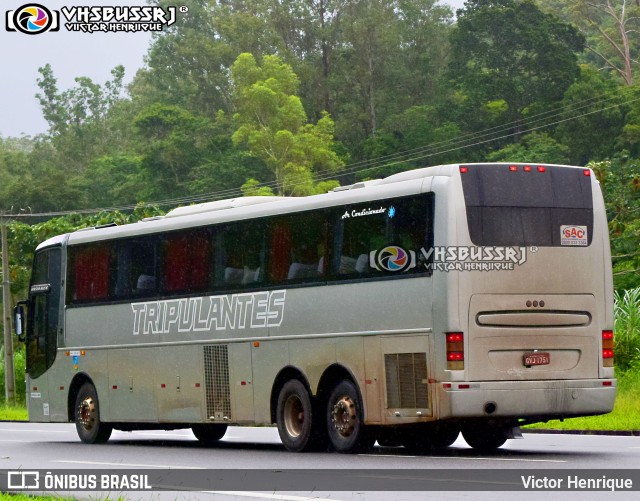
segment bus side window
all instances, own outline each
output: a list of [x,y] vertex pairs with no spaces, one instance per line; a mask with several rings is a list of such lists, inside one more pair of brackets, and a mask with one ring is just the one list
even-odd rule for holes
[[116,279],[115,294],[116,298],[126,298],[130,297],[132,292],[131,281],[131,246],[125,242],[117,242],[116,259]]
[[112,247],[108,244],[99,243],[81,246],[70,250],[69,293],[68,298],[69,302],[84,301],[98,301],[108,299],[109,294],[110,270],[112,259]]
[[217,250],[215,264],[215,284],[224,288],[229,286],[233,288],[262,283],[264,274],[264,223],[258,220],[241,223],[233,223],[217,227],[218,236],[216,242]]
[[125,299],[131,297],[142,297],[155,295],[158,289],[157,270],[157,247],[158,239],[154,237],[145,237],[137,239],[117,241],[116,260],[116,279],[114,295],[118,299]]
[[432,207],[430,195],[418,195],[407,197],[376,201],[342,207],[337,210],[335,268],[339,277],[348,278],[386,276],[398,276],[429,271],[424,266],[422,249],[430,245],[432,219],[431,215]]
[[208,289],[210,271],[212,242],[207,231],[191,231],[169,236],[162,240],[163,260],[162,289],[169,293],[181,293],[203,292]]
[[149,238],[136,242],[132,249],[132,266],[133,276],[135,280],[135,295],[144,296],[152,295],[156,292],[157,286],[156,249],[156,239]]
[[285,281],[306,282],[322,279],[325,274],[324,257],[328,250],[327,211],[319,210],[282,216],[271,221],[269,228],[268,278],[271,283],[280,283]]

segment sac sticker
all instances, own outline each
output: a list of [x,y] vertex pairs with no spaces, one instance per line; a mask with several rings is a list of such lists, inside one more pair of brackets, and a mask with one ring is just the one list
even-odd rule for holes
[[561,225],[561,246],[588,246],[588,235],[586,226],[570,225]]

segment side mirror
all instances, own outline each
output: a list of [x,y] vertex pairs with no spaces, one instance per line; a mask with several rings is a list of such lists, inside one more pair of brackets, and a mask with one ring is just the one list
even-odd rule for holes
[[20,301],[14,309],[14,324],[15,332],[20,342],[25,342],[26,338],[26,328],[25,318],[26,320],[25,309],[26,301]]

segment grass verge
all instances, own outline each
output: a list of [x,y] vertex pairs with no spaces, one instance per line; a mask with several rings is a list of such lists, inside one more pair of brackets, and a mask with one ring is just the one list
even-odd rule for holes
[[[4,404],[0,404],[0,420],[9,421],[28,421],[28,415],[26,407],[22,406],[15,406]],[[0,496],[0,501],[3,499]]]
[[546,423],[539,423],[524,427],[524,429],[580,430],[599,431],[621,431],[640,430],[640,371],[631,370],[618,376],[618,390],[614,410],[608,414],[597,416],[570,418],[563,421],[553,420]]

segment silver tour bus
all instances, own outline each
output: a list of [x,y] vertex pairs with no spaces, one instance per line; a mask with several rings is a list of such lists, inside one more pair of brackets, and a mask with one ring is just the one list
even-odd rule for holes
[[611,412],[614,402],[612,271],[605,210],[598,181],[590,169],[558,165],[485,163],[435,166],[405,172],[382,179],[342,187],[326,194],[300,198],[246,197],[179,208],[162,217],[129,225],[94,228],[58,236],[37,246],[28,299],[16,306],[16,327],[27,348],[27,402],[31,422],[75,422],[80,439],[88,444],[107,441],[113,429],[127,430],[191,428],[200,441],[214,443],[223,437],[228,425],[276,425],[283,444],[290,451],[329,449],[347,453],[371,447],[376,440],[383,446],[403,445],[417,451],[450,446],[461,432],[469,446],[493,450],[518,435],[519,425],[543,421]]

